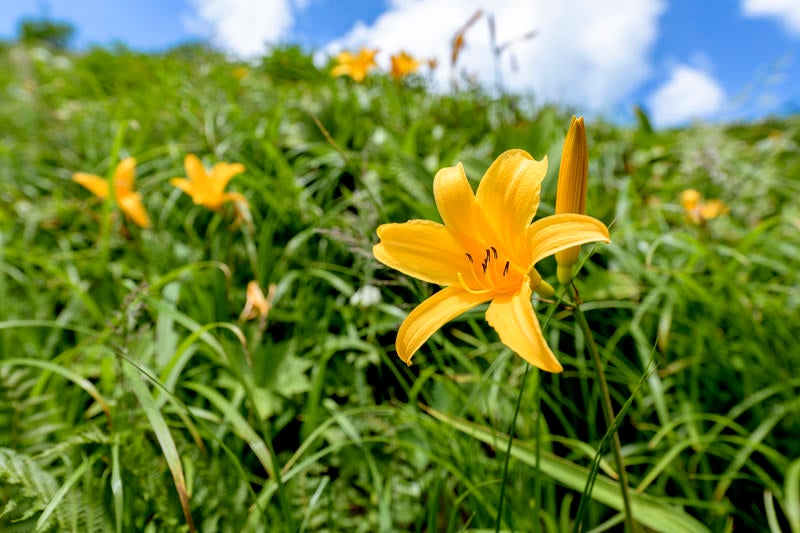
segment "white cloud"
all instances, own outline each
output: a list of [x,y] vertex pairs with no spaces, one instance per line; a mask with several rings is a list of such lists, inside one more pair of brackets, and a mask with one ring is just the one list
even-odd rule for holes
[[741,7],[745,16],[756,17],[771,17],[775,18],[791,32],[800,36],[800,1],[796,0],[742,0]]
[[288,36],[294,20],[292,3],[297,10],[307,7],[308,0],[225,0],[189,0],[195,11],[184,22],[190,30],[209,35],[214,44],[227,52],[243,57],[253,57],[265,52],[265,43],[274,43]]
[[[436,57],[440,62],[435,76],[440,83],[447,84],[450,78],[450,42],[457,29],[478,9],[483,9],[495,16],[498,43],[502,44],[536,29],[536,38],[511,46],[503,56],[501,69],[504,88],[516,91],[532,91],[540,101],[555,101],[579,106],[579,110],[606,110],[621,102],[650,75],[648,55],[657,35],[657,19],[664,9],[664,0],[493,0],[391,0],[388,9],[370,25],[357,23],[348,34],[330,44],[326,51],[331,54],[346,48],[356,48],[363,45],[381,49],[380,59],[386,67],[390,55],[402,49],[422,58]],[[489,87],[494,83],[494,63],[490,48],[488,25],[485,18],[474,25],[465,35],[466,46],[459,59],[459,69],[464,68]],[[518,67],[515,73],[510,66],[512,54]]]
[[717,81],[705,71],[685,65],[674,65],[671,70],[669,78],[663,85],[654,91],[648,99],[648,105],[653,122],[658,126],[671,126],[678,125],[693,119],[711,117],[718,113],[724,105],[726,98],[723,90]]

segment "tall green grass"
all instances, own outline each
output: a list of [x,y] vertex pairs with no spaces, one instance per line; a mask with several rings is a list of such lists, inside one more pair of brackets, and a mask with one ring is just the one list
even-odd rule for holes
[[[7,45],[0,52],[0,477],[0,530],[185,531],[191,522],[200,531],[460,531],[495,527],[507,439],[525,364],[498,341],[478,309],[434,335],[407,369],[392,348],[398,324],[413,306],[436,289],[383,268],[370,256],[378,223],[437,217],[430,186],[436,170],[461,160],[474,183],[501,150],[520,147],[551,162],[539,215],[552,214],[560,147],[569,122],[569,110],[537,105],[534,99],[471,92],[431,93],[419,77],[401,85],[375,74],[362,85],[330,77],[297,48],[276,49],[239,80],[224,57],[196,45],[148,56],[120,48],[67,55],[41,48]],[[800,531],[800,353],[797,348],[800,295],[800,119],[788,116],[755,123],[653,131],[643,116],[633,127],[589,121],[590,164],[589,213],[611,225],[612,245],[597,247],[577,280],[585,311],[605,361],[616,409],[631,401],[620,428],[636,520],[652,531]],[[544,333],[567,370],[525,380],[500,522],[508,530],[570,531],[605,428],[586,341],[569,313],[540,302],[540,312],[555,312]],[[212,214],[169,185],[189,151],[210,163],[242,162],[248,169],[228,186],[248,197],[253,222],[236,225],[232,208]],[[70,179],[75,170],[104,175],[113,167],[115,135],[124,130],[118,157],[137,157],[137,187],[153,220],[152,230],[133,227]],[[583,522],[586,531],[621,527],[614,457],[606,450]],[[686,187],[726,201],[731,212],[700,227],[687,221],[677,198]],[[238,321],[248,280],[277,286],[266,329]],[[380,288],[381,300],[364,307],[352,296],[368,285]],[[544,261],[540,271],[554,280],[555,261]]]

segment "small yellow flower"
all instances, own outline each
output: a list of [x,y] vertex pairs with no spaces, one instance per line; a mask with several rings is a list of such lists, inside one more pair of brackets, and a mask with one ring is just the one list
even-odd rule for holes
[[191,196],[195,204],[202,205],[214,211],[218,211],[225,202],[231,201],[246,204],[247,200],[241,194],[224,192],[225,187],[234,176],[245,171],[245,167],[238,163],[231,164],[223,162],[217,163],[208,174],[201,161],[193,154],[189,154],[185,157],[184,166],[189,179],[181,178],[172,178],[169,182]]
[[408,75],[416,72],[420,65],[419,61],[404,51],[402,51],[398,54],[390,56],[391,62],[391,71],[390,73],[393,79],[399,80]]
[[249,73],[249,69],[247,67],[241,66],[233,67],[232,74],[236,79],[241,80],[246,77]]
[[717,217],[729,210],[723,201],[715,199],[704,202],[701,195],[697,190],[691,189],[687,189],[682,192],[681,197],[681,203],[689,219],[694,223],[700,225],[705,224],[706,221]]
[[374,58],[378,51],[373,49],[361,48],[357,55],[347,51],[342,52],[336,57],[337,65],[331,71],[331,75],[335,77],[344,75],[348,75],[353,78],[356,82],[361,82],[365,79],[367,72],[377,66]]
[[[584,124],[583,117],[577,119],[573,116],[563,147],[557,185],[556,205],[555,214],[569,213],[586,214],[586,196],[588,180],[588,146]],[[557,270],[557,277],[562,284],[567,284],[572,280],[574,267],[579,257],[580,247],[576,246],[557,253],[555,257],[558,265]]]
[[[141,200],[141,194],[133,191],[133,187],[135,179],[135,166],[136,162],[134,158],[127,158],[120,161],[116,166],[113,177],[115,201],[127,218],[139,226],[145,228],[150,227],[150,220]],[[100,198],[105,199],[109,193],[109,185],[107,180],[99,176],[85,173],[78,172],[73,174],[72,179]]]
[[408,364],[416,351],[444,324],[479,304],[490,302],[485,318],[498,333],[501,341],[529,363],[550,372],[560,372],[562,367],[546,343],[531,303],[531,292],[547,285],[534,267],[539,260],[570,247],[596,241],[609,242],[608,231],[603,223],[586,215],[558,214],[543,218],[531,224],[538,206],[542,180],[546,174],[547,160],[537,161],[523,150],[510,150],[500,155],[488,169],[474,194],[461,165],[441,169],[435,176],[433,187],[437,207],[444,224],[425,220],[413,220],[400,224],[383,224],[377,230],[380,241],[373,249],[374,256],[381,262],[410,276],[446,287],[423,302],[410,313],[397,332],[396,350],[401,359]]
[[246,321],[259,317],[263,320],[267,317],[272,306],[272,302],[276,289],[274,284],[269,284],[268,295],[266,298],[257,281],[250,281],[247,286],[246,293],[246,303],[240,315],[240,321]]

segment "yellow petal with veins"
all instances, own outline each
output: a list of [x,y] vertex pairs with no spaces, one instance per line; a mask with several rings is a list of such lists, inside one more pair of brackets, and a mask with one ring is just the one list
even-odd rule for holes
[[534,217],[539,203],[541,184],[547,172],[547,161],[546,157],[541,161],[534,160],[525,150],[509,150],[500,155],[487,170],[477,189],[476,199],[486,219],[500,240],[500,244],[512,257],[513,261],[521,265],[526,263],[527,250],[524,235]]
[[604,224],[595,218],[586,215],[570,214],[556,214],[538,220],[528,228],[528,234],[531,266],[544,258],[571,247],[592,242],[610,242],[608,230]]
[[492,294],[473,294],[456,287],[446,287],[425,300],[410,313],[399,328],[396,344],[396,350],[400,358],[408,365],[414,354],[433,334],[449,321],[472,308],[491,299]]
[[481,222],[481,212],[477,205],[475,197],[464,171],[463,167],[460,163],[453,167],[446,167],[438,171],[434,179],[433,190],[437,207],[445,226],[459,238],[475,239],[479,234],[479,226]]
[[518,292],[495,296],[486,312],[486,318],[488,322],[497,332],[502,342],[530,364],[548,372],[561,372],[563,368],[552,352],[544,339],[540,325],[531,304],[531,291],[528,283],[523,283]]
[[466,268],[467,260],[460,244],[443,225],[428,220],[412,220],[401,224],[385,224],[378,227],[377,232],[380,242],[373,247],[373,255],[382,263],[403,273],[425,281],[442,285],[458,285],[458,265],[462,265]]

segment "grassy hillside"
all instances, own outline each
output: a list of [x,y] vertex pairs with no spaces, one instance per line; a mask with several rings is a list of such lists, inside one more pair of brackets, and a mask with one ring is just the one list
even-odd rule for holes
[[[296,49],[278,49],[256,65],[236,65],[201,47],[187,46],[159,56],[100,49],[70,56],[43,48],[5,45],[0,57],[0,529],[78,531],[413,531],[494,530],[497,519],[504,530],[566,532],[581,521],[585,531],[622,528],[615,456],[605,447],[588,508],[579,516],[579,502],[606,429],[586,339],[567,307],[536,301],[546,338],[566,370],[559,375],[532,370],[501,343],[479,308],[448,324],[406,366],[394,352],[395,333],[406,314],[437,288],[382,266],[371,256],[378,224],[418,218],[439,220],[431,189],[435,171],[461,161],[474,187],[490,163],[505,149],[521,148],[550,162],[538,215],[552,215],[559,158],[571,110],[536,105],[535,98],[492,97],[473,89],[444,95],[427,91],[422,76],[398,82],[375,72],[362,83],[330,76]],[[612,244],[594,247],[576,282],[605,365],[616,411],[628,403],[619,430],[637,522],[652,531],[800,531],[800,203],[800,118],[788,117],[754,123],[653,131],[643,114],[634,128],[589,119],[590,175],[587,211],[610,226]],[[227,188],[246,197],[249,211],[227,202],[218,212],[196,204],[169,181],[185,175],[184,156],[197,153],[207,167],[222,161],[247,167]],[[108,176],[125,156],[137,158],[135,185],[153,224],[143,230],[71,178],[76,171]],[[727,213],[696,224],[681,206],[681,192],[690,188],[727,204]],[[251,279],[272,294],[268,317],[240,320]],[[555,260],[546,259],[537,268],[555,286]],[[508,433],[513,419],[516,442],[504,476]]]

